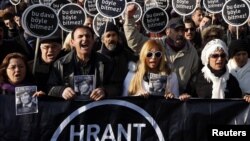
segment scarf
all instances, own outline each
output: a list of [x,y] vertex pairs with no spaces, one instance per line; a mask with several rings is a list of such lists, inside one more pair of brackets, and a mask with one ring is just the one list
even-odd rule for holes
[[[206,80],[210,83],[212,80],[212,99],[223,99],[225,98],[225,94],[224,92],[226,88],[227,84],[227,80],[229,79],[229,72],[227,67],[224,67],[226,68],[222,70],[217,72],[215,70],[211,69],[211,67],[207,65],[205,65],[202,69],[203,75]],[[223,72],[225,73],[222,73]]]
[[103,49],[101,53],[111,57],[117,56],[121,53],[122,49],[122,46],[121,45],[117,43],[116,48],[113,50],[112,51],[107,49],[107,47],[105,47],[104,43],[103,45]]

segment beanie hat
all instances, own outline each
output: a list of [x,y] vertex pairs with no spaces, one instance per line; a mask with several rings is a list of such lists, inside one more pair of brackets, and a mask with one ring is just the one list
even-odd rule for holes
[[240,40],[232,40],[229,46],[229,56],[231,59],[234,55],[235,56],[236,53],[240,51],[244,51],[249,52],[248,45],[246,41],[242,39],[238,39]]
[[108,22],[106,23],[100,27],[99,32],[99,37],[103,37],[101,36],[106,32],[110,31],[114,31],[115,32],[119,35],[119,31],[116,25],[115,26],[112,22]]
[[226,42],[221,41],[223,40],[218,39],[214,39],[212,40],[207,43],[202,51],[201,56],[202,63],[203,65],[207,65],[209,61],[209,59],[208,61],[210,55],[214,53],[217,49],[223,49],[228,59],[228,49],[225,43]]

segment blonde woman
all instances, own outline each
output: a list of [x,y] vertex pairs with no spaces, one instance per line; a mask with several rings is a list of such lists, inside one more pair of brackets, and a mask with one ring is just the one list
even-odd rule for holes
[[136,71],[135,68],[133,71],[129,71],[124,82],[124,89],[123,96],[141,96],[148,97],[151,93],[152,95],[150,88],[152,86],[149,82],[151,73],[152,74],[157,75],[166,76],[166,83],[163,95],[166,98],[171,98],[178,97],[179,95],[179,91],[178,80],[176,75],[169,67],[165,53],[165,49],[155,40],[149,40],[144,43],[144,44],[140,52],[139,61]]
[[71,36],[72,32],[69,32],[66,37],[63,44],[62,50],[67,51],[67,52],[71,51],[72,47],[73,48],[71,44],[71,38],[72,34]]

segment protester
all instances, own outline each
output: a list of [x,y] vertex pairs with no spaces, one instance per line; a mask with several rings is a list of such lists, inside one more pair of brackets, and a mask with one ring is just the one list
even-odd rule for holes
[[[188,92],[193,97],[204,98],[215,99],[236,98],[240,98],[242,97],[242,93],[237,80],[232,74],[230,74],[228,69],[226,65],[228,57],[228,50],[226,44],[222,40],[218,39],[214,39],[207,43],[202,52],[201,57],[202,62],[204,66],[201,70],[203,71],[198,74],[196,81],[193,86],[189,87],[187,87],[192,89],[194,90]],[[249,97],[245,100],[249,102]]]
[[210,26],[212,22],[212,18],[208,15],[205,15],[202,19],[199,25],[199,29],[201,33],[202,33],[202,32],[206,27]]
[[204,12],[202,8],[201,7],[197,7],[193,13],[192,13],[191,17],[195,24],[195,26],[198,32],[200,32],[199,29],[200,24],[204,16]]
[[27,60],[32,60],[33,58],[34,53],[32,51],[25,42],[22,41],[25,41],[21,39],[21,35],[19,39],[19,36],[15,37],[17,38],[11,39],[7,39],[9,40],[4,39],[6,35],[5,32],[5,27],[4,23],[0,20],[0,62],[2,62],[5,56],[10,53],[16,52],[20,53],[24,55],[29,59]]
[[250,39],[250,35],[248,31],[248,27],[247,23],[243,25],[237,27],[232,25],[228,25],[228,27],[225,34],[224,35],[223,40],[228,44],[226,45],[230,45],[231,41],[239,39],[247,39],[247,37],[249,41]]
[[110,59],[103,55],[94,51],[92,51],[94,43],[94,33],[92,29],[87,26],[78,26],[73,29],[72,34],[72,38],[71,42],[74,49],[69,53],[55,62],[47,84],[50,86],[49,96],[61,97],[65,99],[65,100],[69,100],[73,99],[76,95],[75,91],[73,90],[74,86],[73,82],[74,76],[83,75],[94,75],[96,79],[96,87],[91,93],[88,98],[94,100],[99,100],[107,96],[109,90],[104,88],[109,84],[109,78],[112,72],[112,63]]
[[40,41],[38,55],[37,54],[35,65],[33,60],[32,62],[31,60],[30,65],[32,66],[33,74],[37,82],[38,87],[44,91],[46,92],[47,90],[47,83],[49,74],[50,74],[53,63],[59,58],[65,55],[68,52],[66,52],[62,50],[61,51],[62,45],[61,46],[62,40],[60,36],[56,34],[53,35],[49,37],[43,38],[40,39]]
[[71,36],[72,32],[69,32],[66,37],[63,44],[62,49],[63,50],[67,52],[70,52],[72,48],[71,42],[71,38],[72,34]]
[[[248,58],[249,50],[249,46],[245,40],[240,39],[240,40],[233,40],[229,46],[229,52],[230,58],[227,65],[229,69],[229,71],[238,81],[241,89],[243,93],[242,96],[249,95],[250,95],[250,89],[249,85],[250,79],[250,59]],[[249,102],[250,102],[250,97],[243,97]]]
[[201,46],[202,48],[201,44],[202,44],[201,40],[201,36],[197,31],[196,33],[196,29],[194,21],[190,18],[186,18],[184,21],[185,27],[185,36],[186,40],[191,42],[191,43],[196,49],[199,55],[201,51]]
[[110,22],[108,22],[106,27],[106,24],[100,27],[100,35],[102,44],[102,48],[99,52],[108,56],[112,61],[114,65],[113,73],[110,77],[110,83],[112,88],[112,92],[108,95],[111,96],[120,96],[122,95],[123,87],[123,82],[128,72],[129,63],[133,63],[132,62],[136,63],[138,59],[138,56],[134,54],[134,52],[123,43],[120,43],[119,38],[120,40],[120,33],[117,27],[117,26]]
[[124,84],[124,91],[123,96],[141,96],[148,97],[150,94],[150,82],[149,84],[150,77],[150,73],[156,74],[164,76],[167,76],[167,81],[165,85],[163,87],[165,92],[161,95],[167,98],[178,98],[179,94],[178,81],[175,71],[174,73],[169,67],[168,61],[166,56],[165,54],[165,50],[160,43],[155,40],[149,40],[144,43],[140,53],[140,58],[137,70],[131,70],[126,77]]
[[17,27],[17,25],[14,19],[14,15],[12,13],[8,12],[3,15],[3,20],[5,24],[5,25],[7,28],[7,38],[10,39],[15,37],[19,35],[19,31]]
[[[195,74],[198,69],[198,62],[199,60],[198,55],[196,50],[190,43],[185,40],[184,33],[185,26],[183,22],[182,18],[172,18],[169,22],[165,31],[167,36],[167,37],[158,38],[155,40],[158,40],[166,50],[167,57],[171,66],[172,69],[177,75],[178,80],[179,84],[180,93],[182,93],[186,88],[187,83],[191,77],[191,76]],[[135,20],[132,15],[134,15],[136,10],[136,6],[134,5],[129,5],[125,14],[125,17],[124,30],[127,40],[129,47],[133,49],[135,52],[139,53],[142,47],[142,46],[149,38],[138,32],[134,25],[135,25]]]
[[[9,53],[4,59],[0,67],[0,82],[1,94],[15,94],[15,87],[17,86],[34,85],[36,84],[34,78],[31,73],[30,70],[30,69],[27,63],[27,59],[22,54],[18,53]],[[46,94],[42,91],[39,91],[35,93],[34,96],[41,96]]]
[[89,15],[88,15],[85,20],[84,23],[84,25],[89,26],[91,28],[93,28],[93,17]]
[[202,48],[210,41],[214,39],[219,39],[223,40],[224,28],[220,25],[211,25],[207,27],[202,31],[201,36],[202,34]]

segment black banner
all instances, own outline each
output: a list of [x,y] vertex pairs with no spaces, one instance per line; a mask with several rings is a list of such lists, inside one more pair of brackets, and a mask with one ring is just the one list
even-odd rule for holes
[[38,114],[22,115],[15,116],[15,96],[0,96],[0,141],[89,141],[177,141],[207,141],[218,136],[225,136],[229,135],[236,137],[241,136],[240,140],[245,140],[244,136],[249,138],[250,132],[249,127],[250,123],[249,110],[250,112],[249,104],[241,100],[209,100],[193,99],[183,102],[176,99],[172,100],[167,100],[162,97],[150,97],[146,99],[138,97],[130,97],[115,99],[107,99],[96,102],[88,101],[66,101],[50,97],[39,98],[39,110]]

